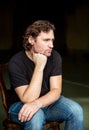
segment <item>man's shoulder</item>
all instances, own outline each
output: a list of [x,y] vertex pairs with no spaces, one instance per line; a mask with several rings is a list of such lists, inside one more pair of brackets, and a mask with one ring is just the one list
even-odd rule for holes
[[17,62],[21,61],[21,58],[23,58],[25,53],[24,53],[23,49],[22,51],[20,51],[14,54],[9,61],[10,62],[16,61]]

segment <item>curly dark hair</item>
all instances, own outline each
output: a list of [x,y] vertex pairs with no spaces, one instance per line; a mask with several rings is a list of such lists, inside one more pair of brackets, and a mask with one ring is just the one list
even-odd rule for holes
[[50,22],[46,20],[39,20],[37,21],[36,21],[27,27],[26,32],[25,30],[25,34],[23,38],[23,46],[25,50],[30,50],[31,48],[31,44],[29,44],[28,40],[29,36],[33,36],[31,37],[36,38],[39,34],[40,32],[41,34],[41,31],[45,32],[49,32],[51,30],[55,31],[55,27],[54,24],[53,24]]

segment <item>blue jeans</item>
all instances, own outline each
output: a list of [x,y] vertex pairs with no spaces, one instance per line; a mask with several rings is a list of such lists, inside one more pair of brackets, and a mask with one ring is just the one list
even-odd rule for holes
[[65,120],[65,126],[64,130],[83,130],[84,128],[83,111],[82,107],[76,102],[63,96],[61,96],[56,102],[52,104],[47,107],[45,107],[41,109],[36,113],[34,115],[31,119],[32,120],[30,120],[26,122],[20,122],[18,119],[18,114],[20,110],[23,105],[21,102],[17,102],[10,106],[9,112],[11,116],[11,120],[20,124],[23,125],[24,129],[25,130],[42,130],[44,129],[44,125],[46,122],[47,121],[62,121],[64,122]]

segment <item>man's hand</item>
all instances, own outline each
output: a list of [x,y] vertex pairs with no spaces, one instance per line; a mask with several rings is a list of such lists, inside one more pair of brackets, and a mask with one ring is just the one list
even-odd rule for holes
[[45,55],[37,53],[34,53],[33,56],[33,61],[37,67],[41,67],[39,68],[44,69],[45,66],[47,61],[47,57]]
[[30,102],[32,103],[28,103],[24,104],[19,113],[18,118],[21,122],[24,122],[30,120],[32,117],[39,109],[40,108],[36,102]]

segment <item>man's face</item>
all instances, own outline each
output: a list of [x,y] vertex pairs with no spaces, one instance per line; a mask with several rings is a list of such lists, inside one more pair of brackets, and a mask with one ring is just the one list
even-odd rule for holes
[[35,53],[39,53],[43,54],[47,56],[50,56],[53,48],[54,34],[53,30],[50,30],[50,31],[46,33],[47,32],[42,32],[38,35],[40,36],[37,36],[37,37],[34,41],[32,48],[32,49]]

